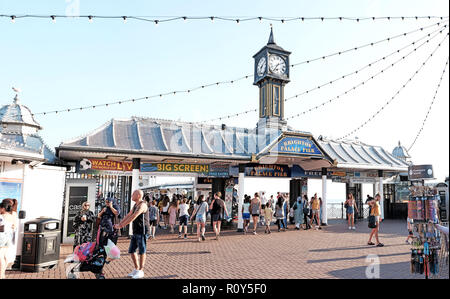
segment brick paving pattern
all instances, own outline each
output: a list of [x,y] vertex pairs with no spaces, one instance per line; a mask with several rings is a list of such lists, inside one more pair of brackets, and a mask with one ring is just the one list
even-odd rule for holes
[[[264,234],[264,228],[260,227],[257,235],[238,233],[234,230],[223,231],[219,241],[215,240],[211,228],[207,227],[206,241],[199,243],[194,235],[189,235],[188,240],[178,239],[178,234],[170,234],[162,230],[157,231],[156,240],[149,240],[145,270],[145,278],[154,279],[219,279],[223,278],[242,279],[276,279],[291,278],[295,279],[312,278],[338,279],[343,278],[366,278],[366,270],[370,262],[366,260],[369,255],[377,255],[380,262],[379,270],[380,278],[391,279],[424,279],[423,275],[410,274],[410,246],[404,242],[407,234],[405,221],[387,220],[381,224],[380,241],[384,243],[384,247],[367,246],[369,231],[366,222],[358,222],[356,231],[350,231],[344,221],[330,221],[329,225],[321,230],[296,231],[293,224],[287,232],[278,232],[274,225],[270,235]],[[37,273],[28,273],[17,271],[7,271],[6,279],[55,279],[66,278],[66,271],[63,261],[72,251],[72,245],[61,245],[60,263],[52,269]],[[132,262],[128,252],[129,239],[125,237],[119,239],[118,245],[121,251],[121,258],[104,266],[106,278],[128,279],[126,275],[133,270]],[[83,272],[78,277],[82,279],[91,279],[96,277],[91,273]],[[445,275],[448,279],[448,267]]]

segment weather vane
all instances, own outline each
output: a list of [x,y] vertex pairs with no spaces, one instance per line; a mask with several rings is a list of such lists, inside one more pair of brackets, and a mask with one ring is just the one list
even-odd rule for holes
[[19,88],[13,87],[12,88],[13,90],[16,94],[14,98],[14,103],[17,103],[19,99],[18,98],[18,93],[22,92],[21,91]]

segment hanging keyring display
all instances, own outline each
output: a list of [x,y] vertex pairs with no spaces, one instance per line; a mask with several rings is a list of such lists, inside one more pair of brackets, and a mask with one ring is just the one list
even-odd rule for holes
[[411,273],[425,275],[426,279],[439,275],[439,254],[441,247],[441,232],[436,228],[435,224],[439,223],[438,213],[438,208],[439,196],[436,188],[425,186],[412,186],[410,189],[410,198],[408,204],[408,217],[411,223],[413,232],[413,238],[411,252]]

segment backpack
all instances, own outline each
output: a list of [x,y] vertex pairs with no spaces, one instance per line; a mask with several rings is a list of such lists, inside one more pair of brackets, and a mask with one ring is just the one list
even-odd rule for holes
[[77,246],[74,251],[74,256],[76,256],[80,262],[84,262],[85,261],[92,256],[93,252],[95,248],[96,244],[95,242],[88,242]]

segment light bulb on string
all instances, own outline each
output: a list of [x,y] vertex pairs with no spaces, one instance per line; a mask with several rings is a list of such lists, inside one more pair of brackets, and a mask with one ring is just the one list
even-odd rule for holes
[[93,21],[93,16],[89,15],[91,16],[88,16],[89,22],[90,23],[94,22]]
[[123,22],[124,24],[127,23],[127,17],[125,16],[121,17],[123,18]]
[[53,23],[56,23],[56,19],[54,15],[52,15],[51,18]]
[[15,23],[15,18],[16,18],[13,14],[11,17],[11,22],[14,23]]

